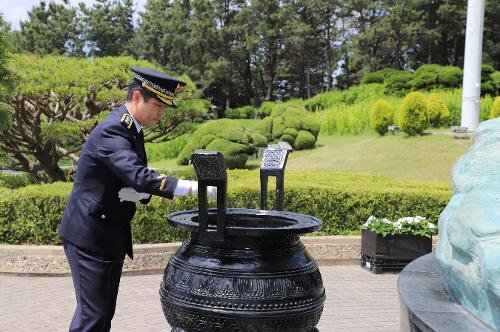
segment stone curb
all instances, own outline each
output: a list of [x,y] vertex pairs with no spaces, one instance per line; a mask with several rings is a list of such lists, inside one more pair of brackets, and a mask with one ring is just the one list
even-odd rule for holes
[[[0,245],[0,274],[23,276],[70,276],[69,267],[62,246],[28,245]],[[301,238],[308,251],[320,265],[338,265],[359,264],[361,248],[361,236],[305,236]],[[163,273],[171,256],[180,246],[180,242],[173,243],[147,244],[134,245],[134,260],[125,259],[123,271],[124,275]],[[437,239],[433,237],[433,244]]]

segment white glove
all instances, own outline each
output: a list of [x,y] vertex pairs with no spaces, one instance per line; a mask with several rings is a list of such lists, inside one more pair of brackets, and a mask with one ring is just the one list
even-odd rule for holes
[[[207,186],[207,198],[213,200],[217,198],[217,187],[211,186]],[[198,182],[196,181],[192,181],[196,183],[192,186],[192,193],[193,195],[197,195],[198,193]]]
[[126,201],[132,202],[136,202],[144,199],[148,199],[150,196],[150,194],[144,193],[140,193],[135,190],[131,187],[123,187],[118,193],[118,197],[119,197],[121,202]]
[[[176,187],[174,190],[174,196],[181,196],[192,195],[196,196],[198,193],[198,182],[196,181],[185,180],[179,179]],[[207,198],[210,199],[216,199],[217,197],[217,188],[212,186],[208,186],[207,189]]]

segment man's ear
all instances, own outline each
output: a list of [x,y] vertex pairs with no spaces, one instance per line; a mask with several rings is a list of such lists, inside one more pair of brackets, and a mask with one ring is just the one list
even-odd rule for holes
[[142,94],[138,91],[134,91],[132,94],[132,102],[136,103],[140,102],[143,98]]

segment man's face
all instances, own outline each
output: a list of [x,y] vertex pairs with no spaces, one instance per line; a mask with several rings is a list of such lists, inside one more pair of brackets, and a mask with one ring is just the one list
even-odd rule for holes
[[137,106],[137,110],[139,115],[137,120],[141,125],[146,126],[153,126],[157,124],[161,119],[165,113],[166,105],[155,98],[150,98],[146,102],[139,92],[140,97]]

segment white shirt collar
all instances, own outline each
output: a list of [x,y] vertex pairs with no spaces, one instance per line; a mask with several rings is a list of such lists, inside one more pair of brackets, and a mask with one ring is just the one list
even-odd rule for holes
[[142,126],[139,124],[130,111],[129,112],[129,113],[133,120],[138,133],[142,130]]

